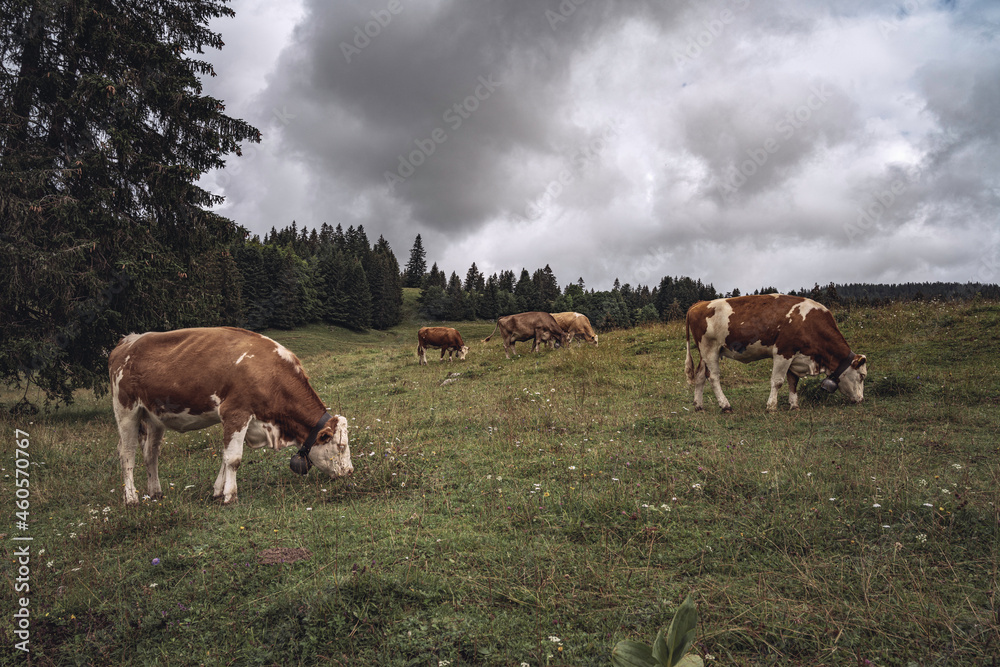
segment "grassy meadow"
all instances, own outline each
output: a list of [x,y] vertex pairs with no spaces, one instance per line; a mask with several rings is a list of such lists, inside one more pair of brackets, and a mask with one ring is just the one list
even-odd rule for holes
[[[313,469],[305,479],[289,471],[290,451],[246,451],[239,473],[239,502],[225,507],[210,499],[221,453],[221,427],[185,434],[167,433],[159,464],[165,499],[125,509],[110,398],[81,393],[73,405],[31,417],[5,417],[0,502],[5,511],[3,575],[11,592],[18,572],[11,537],[30,534],[30,657],[16,650],[10,612],[0,626],[2,662],[38,665],[609,665],[612,646],[624,638],[649,643],[689,593],[699,606],[696,652],[711,665],[995,665],[1000,651],[1000,361],[1000,303],[909,303],[835,313],[849,344],[870,359],[865,403],[855,406],[819,390],[819,377],[801,383],[800,411],[789,412],[784,391],[776,414],[764,413],[771,364],[723,363],[723,385],[735,413],[722,415],[706,387],[706,412],[695,414],[683,372],[684,332],[680,322],[601,334],[601,345],[530,353],[530,344],[518,344],[519,357],[506,361],[499,339],[483,344],[494,323],[456,323],[471,350],[465,362],[417,364],[416,320],[388,332],[353,333],[320,326],[269,334],[299,355],[329,409],[349,417],[355,475],[334,481]],[[15,529],[14,429],[30,433],[30,528]],[[137,466],[136,486],[145,491],[144,467]]]

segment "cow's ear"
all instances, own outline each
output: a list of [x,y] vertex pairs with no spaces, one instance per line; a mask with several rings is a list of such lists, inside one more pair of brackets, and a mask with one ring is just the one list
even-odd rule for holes
[[320,433],[317,439],[317,444],[325,444],[329,442],[332,438],[332,433],[327,429]]
[[856,356],[851,366],[856,369],[860,368],[861,365],[866,364],[866,357],[863,355],[856,355]]

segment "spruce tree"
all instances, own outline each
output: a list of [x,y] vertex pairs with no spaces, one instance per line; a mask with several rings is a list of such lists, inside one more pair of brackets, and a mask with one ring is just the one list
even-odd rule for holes
[[341,290],[344,296],[343,303],[342,320],[335,322],[340,325],[357,330],[365,330],[371,327],[372,296],[369,290],[367,278],[361,263],[357,258],[348,256],[345,259],[345,268]]
[[550,311],[552,303],[560,296],[560,292],[557,281],[552,270],[548,264],[544,268],[536,270],[532,277],[532,281],[537,292],[536,309],[544,311]]
[[457,273],[453,272],[450,276],[446,290],[448,301],[448,305],[446,316],[448,320],[456,321],[468,319],[472,319],[472,313],[469,307],[468,300],[464,291],[462,282]]
[[218,298],[200,298],[236,267],[231,256],[216,253],[244,236],[233,223],[210,210],[222,199],[199,186],[198,179],[209,170],[224,167],[226,154],[239,153],[241,141],[260,141],[257,129],[224,114],[222,101],[203,94],[199,77],[214,74],[209,63],[196,57],[205,48],[222,48],[222,37],[208,28],[211,19],[234,14],[222,0],[166,0],[155,3],[125,3],[113,0],[79,0],[72,2],[35,2],[8,0],[0,3],[0,236],[0,263],[7,273],[0,289],[0,382],[10,385],[38,384],[50,400],[70,402],[75,388],[90,387],[100,392],[107,388],[106,355],[124,332],[174,328],[192,322],[221,323]]
[[369,268],[366,269],[372,301],[372,328],[383,330],[396,325],[402,320],[402,285],[397,261],[387,241],[381,235],[369,257]]
[[522,273],[517,283],[514,288],[517,306],[521,312],[533,311],[538,310],[538,290],[526,269],[522,269]]
[[467,272],[463,286],[464,291],[469,292],[482,292],[485,287],[485,283],[483,275],[478,269],[474,261]]
[[426,271],[426,252],[423,247],[420,234],[417,234],[411,251],[409,260],[405,268],[404,287],[421,287],[423,278]]

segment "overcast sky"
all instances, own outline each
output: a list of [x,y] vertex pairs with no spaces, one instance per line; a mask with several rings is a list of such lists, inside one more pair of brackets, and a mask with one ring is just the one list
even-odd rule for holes
[[623,283],[657,285],[664,275],[697,277],[724,292],[774,286],[783,291],[829,282],[1000,281],[1000,2],[967,2],[826,0],[667,2],[635,0],[285,0],[232,0],[236,17],[215,22],[227,46],[208,55],[219,76],[206,82],[206,91],[226,101],[227,112],[260,128],[264,140],[204,179],[206,187],[227,197],[222,212],[261,236],[273,226],[363,225],[372,243],[383,234],[404,266],[418,232],[431,262],[463,277],[473,261],[485,273],[551,266],[562,287],[582,277],[588,288],[609,289],[616,276]]

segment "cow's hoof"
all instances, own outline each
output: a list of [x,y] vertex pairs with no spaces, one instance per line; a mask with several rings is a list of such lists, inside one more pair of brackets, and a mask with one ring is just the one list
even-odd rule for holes
[[161,491],[156,493],[150,494],[150,498],[153,500],[158,500],[163,499],[164,495]]
[[695,412],[702,412],[704,411],[704,407],[702,406],[696,406],[694,409]]
[[799,410],[799,406],[797,405],[792,405],[794,406],[790,406],[790,411],[797,411]]
[[722,407],[722,413],[727,414],[731,414],[733,411],[732,406]]

